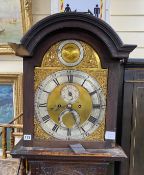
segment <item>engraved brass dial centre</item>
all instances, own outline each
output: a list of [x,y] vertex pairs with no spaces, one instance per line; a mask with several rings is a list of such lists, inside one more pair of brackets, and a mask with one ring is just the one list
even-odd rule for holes
[[[56,87],[49,95],[47,104],[48,112],[55,123],[59,124],[59,116],[62,116],[64,125],[68,128],[72,128],[75,125],[76,119],[79,120],[79,124],[81,124],[85,122],[88,118],[92,109],[92,101],[90,96],[87,90],[80,86],[80,85],[72,83],[74,84],[65,83]],[[64,93],[71,92],[72,90],[72,95],[69,97],[70,94],[62,94]],[[80,119],[77,119],[78,116],[80,116]],[[64,114],[63,111],[66,111]],[[81,107],[81,108],[79,107],[80,105]],[[67,89],[70,88],[72,89]],[[72,100],[70,99],[73,98]],[[57,99],[56,101],[54,100]],[[60,106],[62,107],[57,107]],[[76,90],[77,88],[77,92]]]

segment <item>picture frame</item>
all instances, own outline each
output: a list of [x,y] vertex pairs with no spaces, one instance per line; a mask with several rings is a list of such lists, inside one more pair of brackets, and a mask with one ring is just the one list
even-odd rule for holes
[[[103,0],[90,0],[92,1],[86,0],[59,0],[60,13],[61,12],[82,12],[90,14],[94,16],[96,16],[100,18],[102,18],[102,12],[103,4]],[[97,11],[97,15],[96,13]],[[88,5],[85,5],[86,4]]]
[[[12,120],[19,115],[22,114],[23,108],[23,93],[22,82],[22,78],[23,78],[21,73],[17,74],[0,74],[0,90],[1,102],[3,102],[0,106],[0,110],[6,110],[7,106],[8,108],[12,106],[13,106],[13,116]],[[8,111],[5,111],[5,115],[6,113]],[[3,112],[1,111],[0,111],[1,114]],[[7,99],[6,96],[6,95],[7,94],[7,95]],[[8,89],[3,89],[6,88]],[[22,121],[17,121],[20,122]],[[8,88],[9,86],[9,90]],[[9,113],[8,115],[10,115]]]
[[[68,10],[69,8],[71,12],[83,12],[94,16],[99,18],[103,20],[109,24],[110,24],[110,0],[90,0],[92,1],[86,0],[59,0],[59,12],[66,12],[67,4],[69,5]],[[85,5],[86,4],[88,5]]]
[[[0,11],[0,55],[5,54],[14,54],[14,50],[8,45],[8,42],[17,43],[19,43],[20,40],[26,31],[31,27],[32,23],[32,0],[12,0],[10,1],[0,0],[1,4]],[[5,4],[7,3],[12,3],[10,4]],[[9,13],[7,12],[8,10],[9,12]]]

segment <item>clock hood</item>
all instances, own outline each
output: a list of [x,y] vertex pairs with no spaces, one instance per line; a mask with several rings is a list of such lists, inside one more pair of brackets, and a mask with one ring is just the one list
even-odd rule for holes
[[[132,45],[124,44],[120,38],[117,34],[112,28],[112,27],[102,20],[93,16],[87,14],[74,12],[70,12],[72,13],[60,13],[49,16],[36,23],[24,36],[21,40],[21,44],[17,47],[15,47],[16,54],[19,56],[32,56],[38,44],[51,35],[54,35],[63,31],[69,32],[74,31],[76,34],[77,30],[81,31],[81,35],[83,33],[88,33],[88,34],[96,39],[100,40],[106,47],[112,58],[116,60],[120,60],[122,59],[126,60],[129,56],[130,52],[132,52],[134,48],[135,49],[136,45]],[[63,37],[65,38],[61,38],[61,40],[67,39],[71,39],[72,38],[67,38]],[[81,40],[85,41],[84,36]],[[76,37],[75,39],[81,39]],[[59,39],[57,39],[58,43]]]

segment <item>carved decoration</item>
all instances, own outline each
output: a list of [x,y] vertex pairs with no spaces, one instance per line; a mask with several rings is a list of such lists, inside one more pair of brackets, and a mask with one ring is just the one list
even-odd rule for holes
[[[100,60],[98,54],[94,51],[92,47],[91,47],[87,44],[81,41],[80,42],[84,50],[84,58],[81,62],[81,63],[74,67],[78,68],[76,69],[83,68],[94,68],[101,69],[101,65]],[[62,42],[60,42],[56,44],[51,47],[45,55],[43,59],[42,64],[41,66],[44,67],[56,67],[69,68],[67,67],[61,63],[58,59],[58,53],[57,55],[58,48],[61,43]]]

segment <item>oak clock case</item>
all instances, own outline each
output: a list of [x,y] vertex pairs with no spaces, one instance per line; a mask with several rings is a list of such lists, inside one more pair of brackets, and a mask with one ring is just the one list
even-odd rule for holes
[[34,108],[35,109],[34,124],[34,137],[38,139],[52,140],[75,141],[104,141],[105,127],[106,98],[107,96],[107,76],[108,72],[107,69],[102,69],[100,59],[96,51],[90,46],[86,43],[78,40],[63,40],[51,46],[47,51],[43,57],[41,67],[35,67],[35,79],[34,83],[35,87]]

